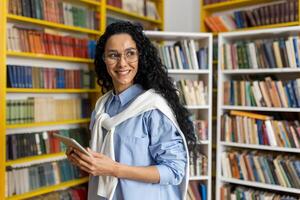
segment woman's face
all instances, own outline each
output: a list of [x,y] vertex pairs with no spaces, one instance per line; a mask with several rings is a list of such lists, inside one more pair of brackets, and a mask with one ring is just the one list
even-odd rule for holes
[[129,34],[124,33],[118,34],[112,36],[107,40],[104,53],[104,61],[106,64],[107,70],[112,79],[114,88],[117,94],[125,90],[131,86],[134,82],[134,77],[136,76],[138,68],[138,59],[139,55],[138,53],[136,44]]

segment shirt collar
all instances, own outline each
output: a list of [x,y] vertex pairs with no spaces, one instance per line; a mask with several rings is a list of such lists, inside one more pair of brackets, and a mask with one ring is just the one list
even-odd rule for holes
[[132,100],[139,95],[144,91],[141,85],[137,84],[134,84],[125,90],[121,93],[117,95],[114,92],[112,93],[113,97],[112,99],[119,100],[121,105],[122,106],[123,106]]

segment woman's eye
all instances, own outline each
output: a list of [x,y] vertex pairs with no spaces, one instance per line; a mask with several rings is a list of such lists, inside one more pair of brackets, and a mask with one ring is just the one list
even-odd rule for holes
[[135,52],[134,51],[130,51],[126,53],[127,58],[129,56],[134,56],[135,54]]
[[116,54],[109,54],[108,57],[111,58],[117,58],[119,56]]

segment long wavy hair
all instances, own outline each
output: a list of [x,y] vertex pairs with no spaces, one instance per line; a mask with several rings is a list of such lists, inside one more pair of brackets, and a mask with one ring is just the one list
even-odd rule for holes
[[180,128],[184,135],[190,150],[195,148],[196,138],[194,132],[193,123],[189,119],[190,114],[186,108],[180,103],[176,88],[172,82],[171,78],[168,77],[166,66],[163,65],[157,50],[148,37],[145,36],[141,25],[123,21],[121,22],[117,22],[107,26],[105,33],[101,36],[97,42],[96,49],[95,64],[95,68],[97,76],[97,83],[101,86],[103,94],[109,90],[113,89],[112,79],[108,73],[103,58],[106,42],[112,35],[124,33],[129,34],[135,42],[139,53],[138,70],[133,82],[139,84],[146,90],[153,89],[165,98],[173,111]]

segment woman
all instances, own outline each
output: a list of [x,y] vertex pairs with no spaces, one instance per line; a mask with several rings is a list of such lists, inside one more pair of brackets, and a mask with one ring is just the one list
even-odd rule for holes
[[89,157],[70,148],[67,152],[68,160],[90,174],[89,189],[89,199],[139,200],[156,199],[169,200],[184,199],[186,192],[188,180],[188,153],[187,144],[192,147],[195,142],[192,123],[188,120],[189,113],[180,103],[174,86],[169,78],[156,49],[148,38],[144,35],[142,27],[128,22],[118,22],[108,26],[105,32],[100,38],[96,47],[96,56],[95,63],[98,82],[105,94],[98,101],[93,112],[90,127],[92,131],[91,148],[87,148],[93,157]]

